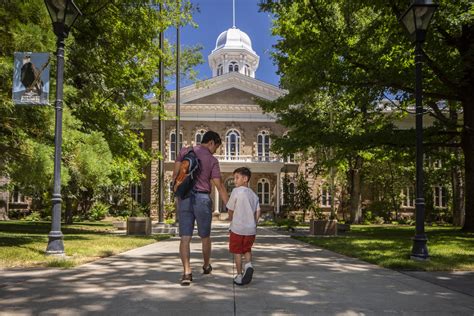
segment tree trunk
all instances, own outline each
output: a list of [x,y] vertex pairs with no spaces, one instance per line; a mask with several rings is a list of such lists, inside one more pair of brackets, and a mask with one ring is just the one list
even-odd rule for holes
[[464,118],[464,126],[462,134],[462,148],[464,153],[465,163],[465,219],[463,227],[463,230],[470,231],[474,231],[474,102],[469,102],[470,99],[462,101]]
[[8,200],[6,200],[0,199],[0,221],[9,220],[8,215]]
[[354,165],[349,172],[350,176],[350,207],[351,223],[355,224],[359,224],[362,220],[361,193],[362,181],[361,176],[361,172],[363,161],[362,156],[361,158],[358,154],[355,159]]
[[[453,203],[453,224],[456,226],[463,226],[465,218],[465,206],[464,202],[465,195],[464,180],[463,176],[462,167],[458,165],[454,165],[451,172],[452,181]],[[455,156],[458,157],[461,155],[459,148],[455,148],[451,150]],[[459,158],[455,160],[460,160]]]
[[0,219],[1,221],[10,219],[8,217],[8,210],[10,195],[9,197],[9,193],[5,188],[8,181],[6,177],[0,177]]
[[65,205],[66,203],[65,210],[65,223],[68,225],[73,224],[73,206],[72,199],[68,197],[66,197],[65,200]]

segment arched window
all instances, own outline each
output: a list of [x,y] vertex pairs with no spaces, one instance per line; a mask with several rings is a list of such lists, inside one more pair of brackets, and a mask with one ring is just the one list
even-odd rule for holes
[[258,134],[257,139],[257,144],[258,160],[261,161],[269,161],[270,147],[270,137],[268,132],[266,131],[262,131]]
[[321,201],[320,205],[323,207],[330,207],[332,203],[332,199],[331,192],[329,184],[326,183],[321,186]]
[[219,64],[217,68],[217,76],[219,76],[223,74],[223,65],[221,64]]
[[270,184],[268,180],[263,178],[258,181],[257,186],[257,196],[258,194],[260,204],[265,205],[271,204],[270,203]]
[[203,135],[207,132],[203,129],[201,129],[197,131],[195,135],[195,144],[197,145],[201,144],[202,139]]
[[226,150],[225,155],[227,160],[237,160],[240,154],[240,138],[241,140],[240,134],[237,130],[233,129],[227,132],[226,137]]
[[250,76],[250,68],[248,64],[245,64],[245,75]]
[[236,62],[235,61],[231,61],[233,62],[230,62],[229,67],[229,72],[234,72],[232,71],[238,72],[238,66]]
[[[170,135],[170,147],[169,158],[172,162],[173,161],[176,159],[176,147],[177,149],[176,142],[176,134],[174,130]],[[179,142],[179,144],[182,144],[183,137],[182,133],[180,133]]]

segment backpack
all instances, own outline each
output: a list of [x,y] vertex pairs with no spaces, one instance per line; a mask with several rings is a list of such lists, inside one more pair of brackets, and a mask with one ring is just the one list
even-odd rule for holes
[[175,196],[181,199],[187,198],[191,192],[194,187],[199,171],[199,165],[200,163],[192,146],[184,156],[182,161],[177,175],[175,179],[173,187],[173,191]]

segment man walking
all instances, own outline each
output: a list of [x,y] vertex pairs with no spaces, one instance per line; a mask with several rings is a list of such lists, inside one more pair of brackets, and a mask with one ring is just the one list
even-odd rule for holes
[[[228,195],[222,180],[219,165],[217,158],[213,156],[222,142],[217,132],[209,131],[204,134],[200,145],[194,146],[193,149],[200,162],[199,173],[192,192],[188,198],[178,200],[179,232],[181,238],[180,243],[180,256],[184,270],[181,280],[181,285],[185,286],[191,284],[192,280],[192,270],[190,264],[190,244],[193,233],[194,226],[194,222],[197,222],[198,234],[202,241],[203,266],[203,273],[208,274],[212,271],[212,267],[210,263],[211,247],[211,237],[210,239],[212,216],[212,202],[210,197],[212,181],[225,205],[228,201]],[[175,162],[174,166],[173,179],[175,179],[177,175],[184,157],[191,148],[182,148]]]

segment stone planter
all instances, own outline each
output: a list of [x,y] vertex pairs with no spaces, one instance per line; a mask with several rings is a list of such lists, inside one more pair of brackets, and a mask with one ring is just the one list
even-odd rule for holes
[[325,235],[336,236],[337,234],[337,220],[311,220],[310,223],[310,235]]
[[146,217],[129,217],[127,220],[127,235],[151,235],[152,228],[151,219],[152,218]]
[[111,223],[113,224],[113,227],[117,230],[126,230],[127,224],[125,221],[115,221]]
[[338,233],[345,233],[350,231],[350,224],[344,224],[338,223],[337,226]]

